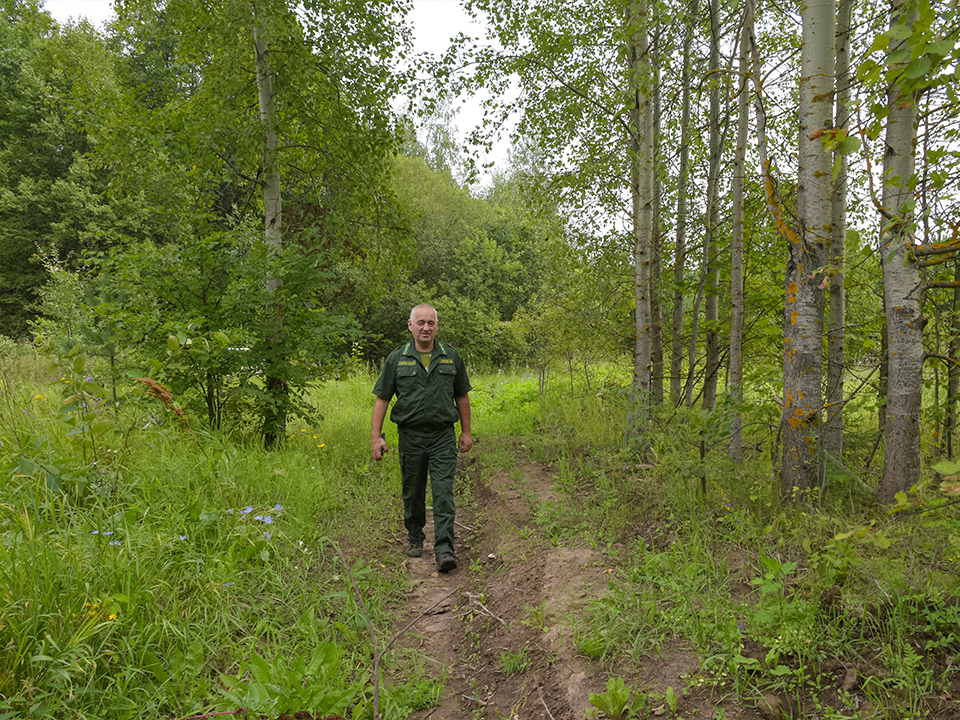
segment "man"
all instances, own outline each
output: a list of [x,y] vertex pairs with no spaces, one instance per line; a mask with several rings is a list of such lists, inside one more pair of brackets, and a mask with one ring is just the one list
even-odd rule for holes
[[[438,571],[448,572],[458,566],[453,547],[455,508],[453,485],[458,451],[466,453],[472,448],[470,393],[472,389],[463,360],[455,348],[436,339],[438,316],[433,306],[422,304],[413,308],[407,324],[413,339],[388,355],[373,391],[376,396],[371,426],[371,449],[374,460],[381,460],[388,449],[381,433],[389,402],[395,394],[398,399],[391,412],[391,420],[397,424],[399,433],[399,455],[402,478],[405,526],[408,534],[407,557],[422,556],[426,518],[425,497],[428,474],[432,489],[435,538],[434,547]],[[462,433],[457,441],[454,425],[459,420]]]

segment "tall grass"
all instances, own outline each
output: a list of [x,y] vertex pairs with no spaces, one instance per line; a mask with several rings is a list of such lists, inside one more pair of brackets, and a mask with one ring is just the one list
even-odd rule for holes
[[27,356],[0,368],[0,455],[9,473],[0,495],[0,716],[112,718],[185,715],[230,703],[218,694],[219,676],[249,665],[251,658],[291,658],[310,652],[322,640],[340,647],[338,677],[347,684],[369,678],[370,636],[340,558],[347,560],[379,633],[391,625],[390,609],[402,596],[400,542],[402,523],[397,463],[369,464],[370,377],[358,377],[317,387],[315,398],[325,417],[315,427],[291,426],[283,449],[265,453],[255,440],[195,430],[196,443],[159,407],[132,406],[120,412],[116,430],[102,432],[96,454],[82,453],[58,399],[62,376]]
[[[312,690],[321,676],[329,692],[369,714],[372,645],[350,578],[357,583],[378,634],[385,634],[404,595],[400,477],[395,453],[377,465],[368,460],[372,377],[366,373],[315,386],[312,397],[323,416],[314,426],[290,425],[283,447],[266,453],[255,437],[205,431],[196,423],[193,438],[158,405],[131,392],[116,419],[102,408],[64,411],[60,391],[85,381],[28,355],[0,362],[0,456],[8,478],[0,487],[0,717],[98,718],[177,717],[244,705],[265,710],[326,708]],[[768,451],[759,452],[737,467],[724,455],[722,418],[684,410],[653,414],[641,458],[622,450],[630,368],[613,363],[583,376],[553,375],[543,395],[533,373],[474,375],[474,432],[483,472],[517,472],[517,450],[554,467],[558,500],[533,509],[537,531],[556,542],[590,543],[620,568],[607,595],[575,623],[574,634],[582,653],[600,659],[627,658],[639,664],[671,637],[685,640],[706,658],[700,682],[728,684],[743,698],[795,678],[791,656],[817,662],[829,653],[863,652],[871,642],[894,680],[869,687],[876,703],[889,701],[892,682],[907,687],[914,706],[942,681],[902,648],[904,636],[939,633],[931,652],[960,652],[953,607],[937,599],[958,588],[950,526],[917,516],[894,525],[864,499],[863,478],[833,476],[820,505],[781,507]],[[385,717],[405,717],[415,707],[435,702],[444,676],[411,657],[393,665],[396,683],[383,692]],[[740,651],[745,639],[764,643],[784,669],[757,673]],[[831,584],[843,587],[843,624],[818,617],[816,598]],[[744,443],[772,443],[765,410]],[[750,558],[737,572],[749,589],[735,588],[725,563],[732,556]],[[881,587],[884,618],[896,619],[896,629],[867,610]],[[700,459],[700,437],[708,437],[710,454]],[[387,441],[396,448],[395,429],[387,423]],[[707,496],[698,494],[702,476],[707,475]]]

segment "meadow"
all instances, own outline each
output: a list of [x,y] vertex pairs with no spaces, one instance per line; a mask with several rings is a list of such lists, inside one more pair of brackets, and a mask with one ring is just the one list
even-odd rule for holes
[[[283,447],[267,452],[250,434],[206,431],[198,420],[172,410],[131,377],[119,409],[98,379],[98,367],[78,358],[59,366],[28,351],[0,359],[0,457],[7,475],[0,491],[0,718],[183,718],[244,707],[264,718],[298,710],[372,718],[375,691],[382,718],[403,718],[438,701],[445,670],[400,647],[381,653],[404,601],[402,506],[397,465],[368,459],[372,373],[361,369],[311,389],[323,418],[311,426],[290,424]],[[869,697],[879,716],[924,716],[932,697],[951,691],[953,657],[960,649],[960,616],[955,605],[958,522],[952,506],[893,518],[869,501],[869,476],[837,471],[816,503],[781,505],[764,452],[737,467],[728,461],[719,442],[705,463],[694,453],[707,421],[686,411],[653,419],[645,461],[621,449],[628,367],[599,368],[588,382],[557,373],[541,398],[537,376],[527,372],[476,374],[472,396],[480,471],[515,466],[517,450],[554,469],[561,502],[538,513],[537,534],[602,548],[619,569],[604,600],[571,623],[581,654],[609,670],[643,666],[671,638],[685,638],[703,657],[702,669],[688,684],[755,700],[774,688],[809,697],[825,663],[839,659],[878,671],[849,692]],[[727,563],[744,556],[748,590],[737,592],[724,580]],[[756,443],[770,443],[770,429],[762,427]],[[388,423],[388,443],[395,448],[395,429]],[[706,470],[708,495],[697,491]],[[633,479],[645,476],[642,496]],[[925,497],[936,505],[935,487]]]

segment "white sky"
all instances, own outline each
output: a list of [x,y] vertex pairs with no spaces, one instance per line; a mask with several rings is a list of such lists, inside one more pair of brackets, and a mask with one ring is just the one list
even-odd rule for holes
[[[408,18],[414,29],[414,51],[438,54],[446,50],[450,38],[462,31],[477,37],[482,34],[482,30],[463,10],[458,0],[413,0],[413,8]],[[113,17],[113,3],[109,0],[45,0],[44,6],[59,23],[84,17],[96,27]],[[471,99],[460,105],[456,122],[461,138],[482,121],[483,114],[478,101]],[[480,163],[493,161],[504,168],[509,144],[508,138],[503,138],[490,156],[480,156]]]

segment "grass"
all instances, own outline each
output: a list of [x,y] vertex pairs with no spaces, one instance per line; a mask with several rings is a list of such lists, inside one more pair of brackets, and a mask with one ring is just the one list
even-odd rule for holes
[[[356,601],[355,582],[379,637],[388,633],[404,596],[402,506],[397,462],[370,464],[369,453],[370,376],[360,375],[316,386],[312,393],[324,417],[313,426],[290,425],[284,447],[270,453],[239,433],[204,431],[198,421],[192,438],[159,406],[129,391],[117,423],[108,407],[62,406],[61,390],[84,390],[86,371],[55,369],[30,355],[0,362],[0,458],[9,472],[0,497],[0,716],[95,718],[178,717],[244,706],[265,711],[321,709],[322,699],[309,693],[317,683],[354,706],[370,708],[372,650],[365,611]],[[682,640],[703,657],[703,670],[690,684],[734,693],[746,701],[777,689],[808,703],[817,692],[819,664],[831,657],[870,657],[885,673],[884,680],[865,680],[862,691],[882,713],[904,702],[919,716],[927,696],[943,690],[945,660],[960,650],[955,606],[944,599],[957,591],[956,515],[950,511],[889,522],[865,497],[858,477],[836,475],[817,505],[781,508],[768,456],[735,466],[724,456],[722,432],[686,410],[655,417],[645,441],[650,454],[643,464],[621,451],[628,368],[612,366],[592,375],[590,388],[556,383],[541,400],[536,377],[502,374],[474,376],[474,430],[484,475],[518,473],[518,451],[554,469],[556,499],[533,507],[532,519],[516,532],[560,543],[587,544],[605,553],[618,569],[604,598],[577,617],[571,631],[581,653],[602,662],[638,667],[672,640]],[[400,655],[385,659],[384,716],[400,718],[437,702],[445,672]],[[500,657],[503,672],[522,672],[530,660],[522,651]],[[835,584],[843,590],[836,613],[820,607],[820,592]],[[700,430],[709,430],[714,446],[705,464],[699,458]],[[541,609],[530,608],[526,623],[546,626]],[[752,642],[763,649],[763,663],[744,653]],[[708,473],[708,497],[697,495],[702,473]],[[395,449],[397,432],[388,422],[387,441]],[[750,440],[769,443],[768,427]],[[868,448],[853,447],[851,457],[866,456]]]

